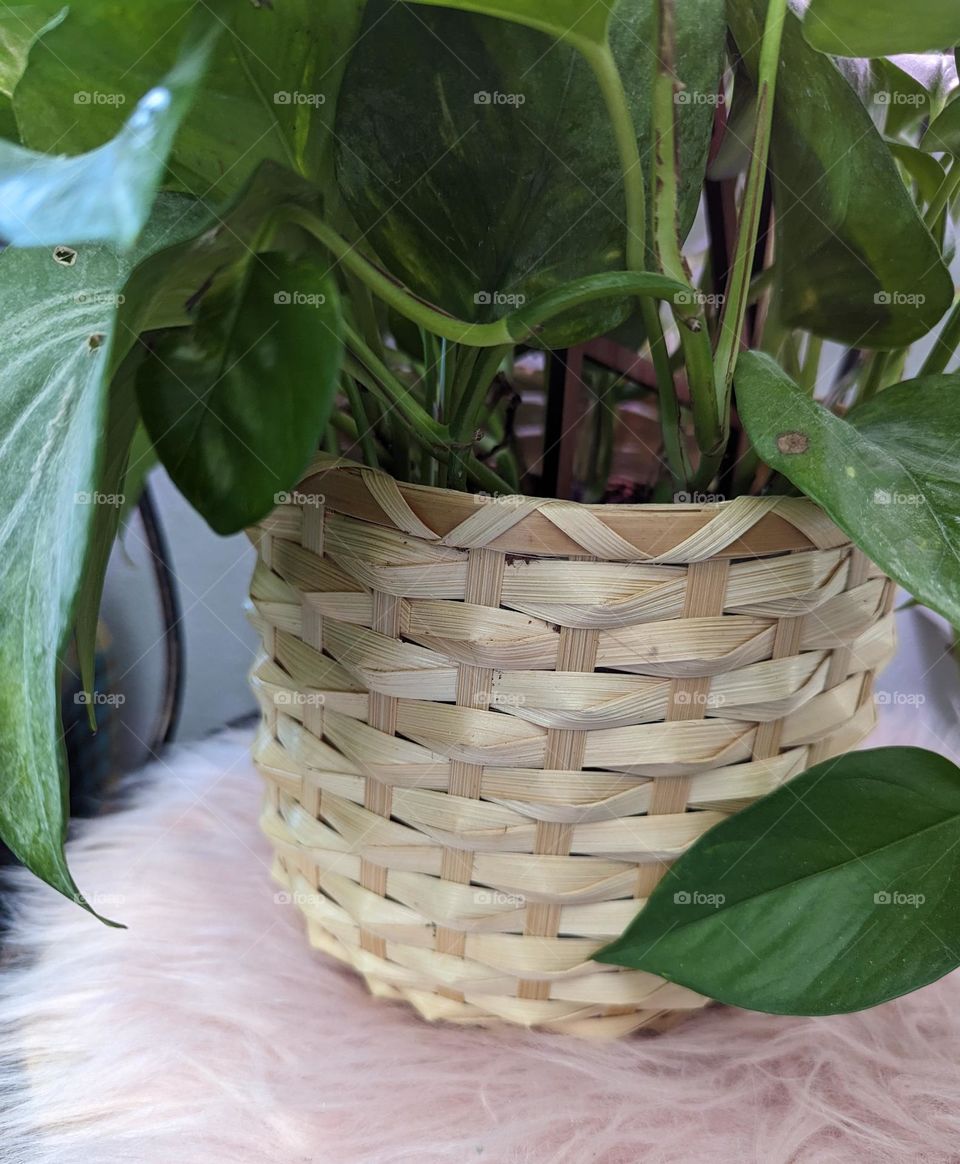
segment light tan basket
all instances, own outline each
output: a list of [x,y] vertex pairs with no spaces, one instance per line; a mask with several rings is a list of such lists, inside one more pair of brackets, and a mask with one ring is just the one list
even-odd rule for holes
[[311,943],[356,967],[376,995],[406,999],[426,1018],[476,1024],[509,1023],[605,1037],[665,1026],[708,1000],[654,976],[591,962],[591,953],[625,929],[670,862],[713,825],[809,766],[856,744],[875,722],[871,679],[893,650],[892,585],[811,502],[790,498],[745,498],[705,506],[596,506],[529,498],[491,498],[404,484],[356,464],[318,456],[298,491],[253,533],[260,556],[252,586],[253,613],[265,646],[252,676],[264,713],[255,756],[268,788],[262,825],[276,848],[276,875],[306,915]]

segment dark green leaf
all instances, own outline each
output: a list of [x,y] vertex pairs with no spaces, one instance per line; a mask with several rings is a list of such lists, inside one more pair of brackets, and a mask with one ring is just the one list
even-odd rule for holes
[[804,33],[810,44],[820,51],[837,56],[876,57],[952,47],[960,41],[960,9],[955,0],[917,0],[913,4],[900,0],[870,0],[869,4],[858,0],[812,0],[804,21]]
[[[897,173],[894,161],[856,93],[830,59],[817,53],[804,41],[798,19],[788,13],[784,30],[774,118],[771,165],[775,186],[779,290],[783,322],[855,347],[892,348],[907,346],[928,332],[952,303],[953,282],[934,241]],[[727,0],[731,26],[749,69],[756,71],[765,0]]]
[[45,155],[0,141],[0,238],[22,247],[103,241],[124,247],[132,245],[146,220],[165,169],[167,155],[177,129],[196,94],[218,30],[215,25],[188,47],[161,84],[145,94],[116,138],[91,152],[70,158]]
[[293,487],[321,438],[335,396],[341,358],[340,324],[335,286],[315,261],[292,260],[272,251],[237,263],[221,273],[201,298],[193,327],[166,332],[150,340],[150,353],[138,372],[137,387],[142,417],[160,458],[177,486],[217,533],[233,533],[259,520],[277,504],[277,495]]
[[213,209],[205,202],[192,202],[188,218],[176,244],[149,256],[132,274],[124,290],[121,319],[126,345],[116,353],[115,367],[141,332],[189,325],[193,319],[192,310],[201,295],[221,273],[259,249],[267,231],[274,229],[278,244],[294,253],[303,237],[300,231],[277,223],[285,206],[300,206],[318,212],[318,196],[315,188],[288,170],[269,161],[262,164],[228,206]]
[[[364,5],[364,0],[287,0],[282,4],[243,5],[237,12],[232,25],[233,49],[250,86],[274,120],[291,169],[311,179],[332,178],[332,131],[340,85],[360,26]],[[251,159],[244,157],[241,172],[249,172]],[[209,147],[209,141],[197,145]]]
[[738,366],[736,385],[739,414],[760,457],[825,509],[832,519],[886,572],[927,605],[955,624],[960,623],[960,462],[955,452],[960,432],[960,375],[930,376],[889,388],[842,420],[808,398],[767,355],[745,352]]
[[669,870],[627,933],[596,955],[597,959],[653,972],[728,1004],[776,1014],[826,1015],[862,1010],[920,988],[960,965],[960,916],[955,905],[960,883],[960,770],[945,758],[917,748],[886,748],[854,753],[819,764],[708,832]]
[[[517,304],[585,275],[624,268],[626,235],[621,165],[600,90],[588,64],[577,51],[537,31],[455,11],[428,11],[376,0],[368,5],[362,34],[345,76],[337,117],[338,181],[363,237],[384,266],[420,296],[461,319],[484,323],[508,315]],[[720,78],[724,31],[722,3],[700,0],[677,9],[677,72],[685,85],[678,106],[681,231],[689,230],[699,202]],[[652,0],[625,0],[618,10],[611,37],[637,126],[641,156],[649,161]],[[612,300],[554,324],[542,339],[547,346],[574,342],[615,327],[630,309],[627,302]]]
[[62,855],[67,812],[65,780],[59,736],[58,653],[71,624],[74,601],[96,504],[110,502],[98,496],[98,451],[105,410],[105,390],[119,294],[132,264],[151,248],[172,240],[182,213],[181,200],[160,199],[135,253],[122,257],[106,246],[79,247],[70,264],[55,260],[53,249],[6,249],[0,256],[0,312],[5,320],[0,352],[5,375],[0,402],[0,513],[0,605],[5,613],[0,623],[0,837],[39,876],[71,898],[77,892]]

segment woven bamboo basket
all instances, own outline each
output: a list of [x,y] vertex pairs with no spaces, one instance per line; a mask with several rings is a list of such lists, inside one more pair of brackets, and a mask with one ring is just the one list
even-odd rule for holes
[[874,724],[873,675],[893,651],[892,585],[811,502],[792,498],[745,498],[709,505],[591,506],[532,498],[491,498],[398,483],[380,471],[319,455],[297,492],[251,533],[259,549],[251,602],[264,647],[252,677],[264,714],[254,755],[268,787],[262,823],[276,850],[275,875],[306,917],[311,943],[356,968],[376,995],[406,1000],[428,1019],[487,1025],[502,1022],[601,1037],[667,1027],[709,1000],[650,974],[594,963],[590,955],[625,929],[672,860],[712,826],[809,766],[855,745]]

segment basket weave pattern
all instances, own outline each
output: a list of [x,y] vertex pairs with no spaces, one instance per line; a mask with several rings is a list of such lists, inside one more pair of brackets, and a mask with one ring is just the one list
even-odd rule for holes
[[810,765],[855,745],[873,725],[872,677],[893,651],[892,585],[812,503],[795,498],[747,498],[704,506],[589,506],[537,499],[478,498],[450,491],[398,484],[381,472],[319,456],[298,491],[252,533],[260,553],[251,598],[264,649],[252,676],[264,714],[255,757],[268,786],[262,823],[276,850],[275,874],[302,908],[313,944],[356,967],[377,995],[406,999],[427,1018],[472,1023],[508,1022],[610,1038],[647,1025],[659,1030],[707,1000],[653,975],[594,963],[590,954],[623,931],[669,865],[707,829]]

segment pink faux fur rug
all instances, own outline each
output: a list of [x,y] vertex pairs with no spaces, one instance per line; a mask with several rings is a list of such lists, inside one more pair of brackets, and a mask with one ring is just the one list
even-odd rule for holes
[[69,854],[80,885],[129,930],[110,930],[17,873],[17,915],[0,981],[0,1033],[5,1059],[0,1077],[0,1159],[6,1164],[458,1164],[726,1164],[827,1164],[960,1161],[960,977],[955,975],[908,998],[859,1015],[830,1019],[787,1019],[714,1009],[669,1034],[598,1046],[559,1036],[429,1027],[401,1006],[371,999],[359,981],[307,947],[294,908],[275,902],[268,851],[256,828],[260,786],[246,756],[247,738],[231,734],[173,756],[150,771],[132,809],[89,825]]

